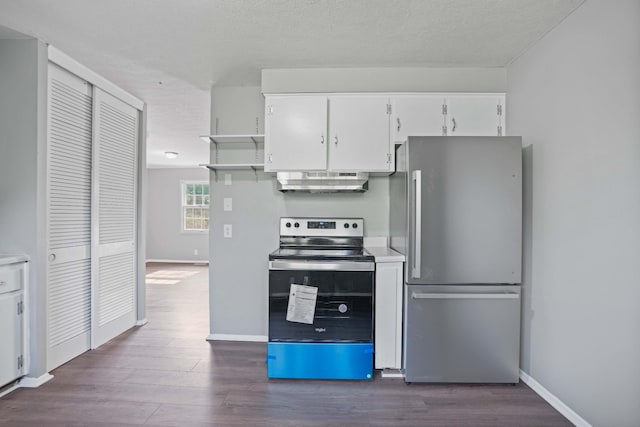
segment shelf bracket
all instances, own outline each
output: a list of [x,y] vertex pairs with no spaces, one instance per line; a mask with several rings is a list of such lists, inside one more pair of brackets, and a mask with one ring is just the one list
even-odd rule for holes
[[[255,162],[257,163],[259,162],[258,155],[258,142],[255,138],[255,137],[252,136],[250,137],[254,144],[255,148]],[[257,179],[257,173],[254,168],[254,172],[256,172],[256,181]]]

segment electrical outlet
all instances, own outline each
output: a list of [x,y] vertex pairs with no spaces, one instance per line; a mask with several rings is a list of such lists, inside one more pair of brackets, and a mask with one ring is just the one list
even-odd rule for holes
[[225,173],[224,176],[224,185],[228,186],[232,185],[232,175],[229,173]]
[[232,198],[224,198],[223,203],[223,207],[224,211],[232,211]]
[[198,249],[194,249],[194,255],[198,255]]
[[223,232],[224,238],[232,238],[232,225],[230,224],[224,224],[223,228]]

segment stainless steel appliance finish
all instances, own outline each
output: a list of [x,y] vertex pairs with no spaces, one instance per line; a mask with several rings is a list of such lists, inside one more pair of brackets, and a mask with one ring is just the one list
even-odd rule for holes
[[[405,163],[393,181],[401,180],[404,191],[395,191],[392,185],[390,204],[391,208],[392,232],[400,233],[403,239],[407,239],[404,245],[397,246],[392,233],[392,247],[407,256],[406,274],[409,284],[520,283],[521,277],[522,182],[521,178],[522,158],[521,137],[410,137],[408,142],[399,148],[397,157]],[[403,220],[404,230],[398,230],[393,221]]]
[[519,340],[520,286],[458,286],[454,285],[440,286],[408,285],[405,289],[405,361],[405,382],[517,383],[519,374]]
[[283,192],[295,191],[298,192],[312,192],[316,193],[339,192],[365,192],[368,188],[368,173],[364,172],[277,172],[278,189]]
[[390,225],[391,247],[405,255],[405,331],[404,356],[406,381],[461,382],[518,382],[520,301],[522,212],[522,150],[520,137],[410,137],[397,151],[396,173],[390,178]]

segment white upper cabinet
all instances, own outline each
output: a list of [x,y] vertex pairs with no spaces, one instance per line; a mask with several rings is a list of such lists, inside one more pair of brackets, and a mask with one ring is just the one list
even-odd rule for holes
[[306,171],[319,170],[327,170],[327,98],[323,96],[293,96],[266,96],[265,111],[265,171],[283,171],[302,170]]
[[265,171],[315,171],[388,172],[393,171],[393,154],[389,137],[389,96],[351,95],[328,96],[322,95],[275,95],[266,97],[265,136]]
[[351,95],[347,96],[334,96],[329,98],[329,144],[329,169],[333,171],[342,171],[383,172],[392,171],[392,152],[389,137],[389,98],[385,96],[365,96]]
[[391,133],[393,142],[402,142],[406,141],[408,136],[438,136],[443,135],[445,123],[445,117],[443,113],[443,107],[446,103],[444,95],[398,95],[393,97],[392,106]]
[[446,98],[446,117],[447,135],[452,136],[497,136],[504,135],[503,123],[504,95],[488,94],[474,95],[476,94],[461,94],[459,95],[448,95]]
[[489,136],[504,135],[504,94],[454,94],[440,93],[386,94],[363,94],[267,95],[265,107],[265,171],[321,171],[386,173],[394,171],[394,143],[402,143],[409,136]]

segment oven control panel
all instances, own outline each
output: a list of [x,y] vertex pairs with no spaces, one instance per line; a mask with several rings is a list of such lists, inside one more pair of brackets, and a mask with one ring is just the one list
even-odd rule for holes
[[361,218],[310,218],[286,217],[280,219],[280,236],[321,236],[344,237],[363,237],[364,225],[364,220]]

